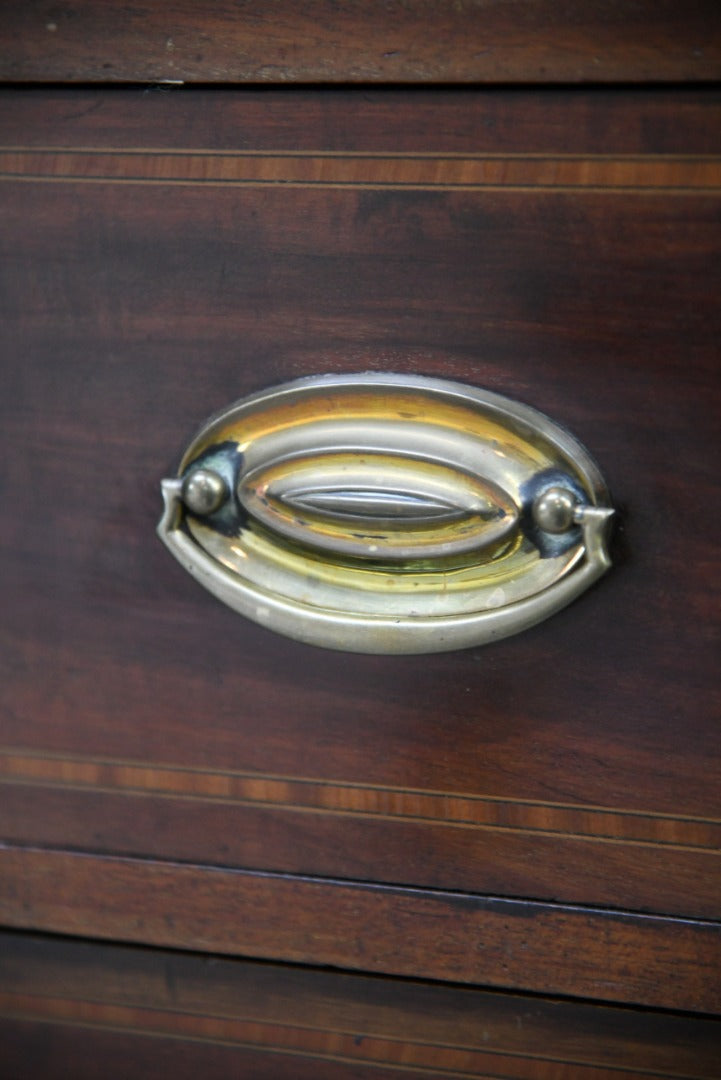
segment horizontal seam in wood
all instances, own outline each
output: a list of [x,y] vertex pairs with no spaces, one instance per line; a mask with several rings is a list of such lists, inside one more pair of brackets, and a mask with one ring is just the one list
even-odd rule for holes
[[0,175],[2,181],[53,183],[102,184],[134,186],[143,185],[158,187],[207,187],[345,190],[366,190],[464,192],[517,193],[606,194],[668,196],[707,195],[721,193],[721,186],[637,186],[545,184],[472,184],[439,182],[434,184],[392,182],[328,181],[300,181],[284,179],[206,179],[123,177],[92,177],[77,175],[55,175],[20,173],[10,173],[2,171]]
[[[30,866],[27,872],[33,875],[33,864],[52,865],[70,870],[77,866],[93,867],[94,873],[117,871],[125,876],[140,875],[147,881],[194,880],[207,874],[226,881],[249,883],[251,888],[281,889],[327,895],[334,891],[350,896],[370,897],[371,903],[386,899],[424,906],[448,905],[456,902],[474,905],[473,916],[485,919],[502,915],[507,918],[521,911],[549,923],[568,918],[574,923],[592,921],[619,927],[632,926],[633,931],[646,930],[654,934],[671,926],[679,932],[702,933],[706,941],[710,933],[721,948],[721,917],[672,914],[557,900],[512,897],[455,888],[404,884],[352,879],[310,873],[236,867],[225,864],[200,863],[195,859],[149,855],[134,855],[82,850],[37,842],[21,843],[0,840],[0,859]],[[29,930],[25,923],[7,923],[5,930]],[[605,1004],[621,1006],[624,999],[597,998]],[[248,952],[245,959],[278,959]],[[84,906],[81,900],[73,905],[76,911]],[[401,970],[386,973],[407,977]],[[650,1005],[654,1008],[674,1008],[666,1005]],[[548,990],[554,997],[565,992]],[[502,989],[502,984],[493,983],[493,989]]]
[[297,149],[278,150],[246,149],[217,149],[152,147],[46,146],[0,145],[0,153],[55,154],[71,154],[101,157],[105,156],[198,157],[293,159],[319,158],[324,159],[427,161],[533,161],[652,163],[672,162],[721,164],[721,154],[629,153],[530,152],[396,151],[377,151]]

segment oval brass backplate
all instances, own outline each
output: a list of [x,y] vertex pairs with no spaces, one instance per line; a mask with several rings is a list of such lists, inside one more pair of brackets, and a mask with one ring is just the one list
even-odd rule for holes
[[419,653],[462,648],[502,638],[531,626],[570,602],[610,566],[604,538],[612,511],[600,472],[578,441],[539,412],[497,395],[461,384],[416,376],[366,374],[304,378],[243,399],[208,421],[186,449],[176,478],[162,481],[165,510],[157,531],[184,567],[210,591],[241,614],[296,639],[331,648],[374,653]]

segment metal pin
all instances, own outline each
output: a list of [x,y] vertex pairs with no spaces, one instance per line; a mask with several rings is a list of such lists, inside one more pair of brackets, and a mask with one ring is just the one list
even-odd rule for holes
[[210,514],[217,510],[226,500],[228,496],[228,489],[224,480],[217,472],[203,468],[199,468],[188,474],[183,481],[181,494],[184,503],[190,511],[201,516]]
[[533,503],[532,512],[534,521],[543,531],[553,534],[559,534],[567,531],[574,523],[577,504],[578,500],[573,492],[565,488],[559,487],[552,487],[543,492]]

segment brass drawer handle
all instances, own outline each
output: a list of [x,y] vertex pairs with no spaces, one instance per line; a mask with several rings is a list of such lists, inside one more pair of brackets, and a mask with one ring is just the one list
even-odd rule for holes
[[450,650],[496,640],[534,625],[574,599],[610,566],[605,540],[612,511],[603,480],[589,455],[571,435],[537,411],[496,394],[452,382],[416,376],[368,375],[308,377],[246,398],[209,420],[186,449],[176,478],[161,481],[165,507],[158,534],[182,565],[212,593],[243,615],[284,634],[312,644],[358,652],[415,653]]

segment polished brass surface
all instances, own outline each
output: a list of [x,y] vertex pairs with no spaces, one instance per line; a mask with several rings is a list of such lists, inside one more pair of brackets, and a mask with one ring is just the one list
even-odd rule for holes
[[215,512],[221,506],[228,496],[228,490],[223,478],[211,470],[207,469],[196,469],[186,474],[183,482],[182,495],[183,501],[189,510],[202,516]]
[[358,651],[417,652],[463,647],[515,633],[566,604],[609,566],[604,540],[610,514],[605,488],[595,465],[574,438],[536,411],[482,390],[440,380],[386,374],[306,378],[248,398],[210,420],[186,450],[176,481],[164,481],[166,511],[159,531],[164,541],[189,570],[220,598],[253,619],[312,643]]

